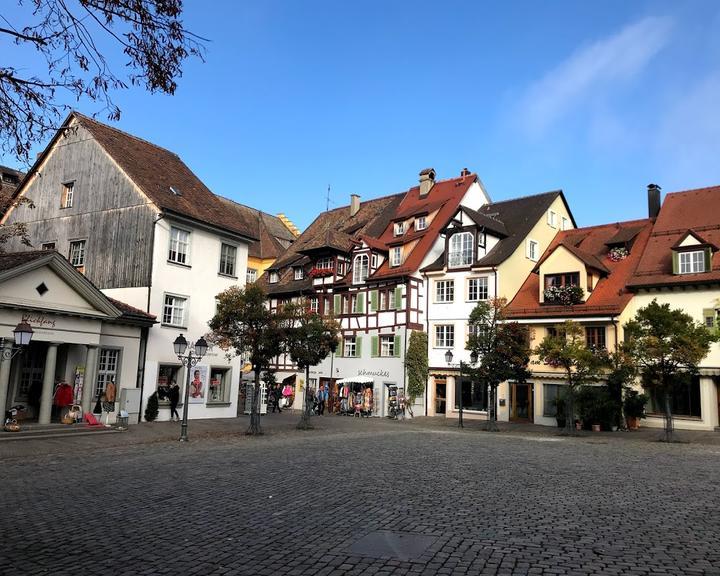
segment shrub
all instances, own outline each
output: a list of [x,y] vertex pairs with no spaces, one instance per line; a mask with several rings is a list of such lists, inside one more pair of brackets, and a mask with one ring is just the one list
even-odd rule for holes
[[147,405],[144,414],[145,421],[151,422],[157,419],[159,413],[159,409],[158,398],[157,392],[154,392],[148,399]]

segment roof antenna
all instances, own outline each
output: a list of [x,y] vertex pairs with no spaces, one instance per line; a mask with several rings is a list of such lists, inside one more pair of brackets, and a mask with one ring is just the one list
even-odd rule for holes
[[331,187],[329,183],[327,188],[326,205],[326,211],[329,211],[330,195],[330,193]]

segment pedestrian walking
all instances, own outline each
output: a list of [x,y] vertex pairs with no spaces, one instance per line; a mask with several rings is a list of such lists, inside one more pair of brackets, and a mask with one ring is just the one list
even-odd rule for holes
[[180,421],[178,410],[177,412],[177,407],[179,403],[180,395],[179,387],[177,383],[173,381],[170,386],[169,390],[167,394],[170,405],[171,414],[170,415],[172,421]]
[[279,385],[275,385],[271,390],[270,395],[270,400],[272,408],[272,411],[274,414],[277,408],[278,413],[283,413],[279,403],[281,396],[281,391]]
[[324,413],[326,403],[328,395],[328,391],[325,385],[320,384],[318,388],[318,411],[319,415],[323,415]]

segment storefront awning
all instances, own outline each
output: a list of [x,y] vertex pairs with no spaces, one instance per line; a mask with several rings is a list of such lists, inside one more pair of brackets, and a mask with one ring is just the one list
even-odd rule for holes
[[366,376],[356,376],[344,378],[337,380],[337,384],[350,384],[354,383],[367,384],[374,383],[374,379]]

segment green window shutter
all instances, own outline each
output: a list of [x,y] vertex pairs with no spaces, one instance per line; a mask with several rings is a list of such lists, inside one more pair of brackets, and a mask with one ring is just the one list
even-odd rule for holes
[[362,347],[361,349],[362,338],[358,335],[356,338],[356,352],[355,356],[359,358],[362,356]]
[[672,270],[673,274],[679,274],[680,272],[679,259],[679,255],[676,251],[672,251]]
[[341,337],[339,340],[339,343],[338,348],[335,355],[337,357],[343,357],[345,339]]
[[370,295],[369,312],[376,312],[378,308],[378,290],[372,290],[371,292],[370,290]]
[[371,357],[378,357],[379,355],[379,340],[378,336],[371,336]]
[[395,335],[394,342],[394,356],[396,357],[400,357],[401,336],[399,335]]
[[365,311],[365,294],[363,293],[358,293],[357,296],[357,304],[356,309],[357,313],[364,313]]
[[341,295],[337,294],[335,295],[334,296],[334,310],[333,310],[335,315],[340,315],[342,311],[341,308]]
[[704,250],[705,267],[705,271],[707,272],[711,271],[712,263],[711,265],[712,257],[712,251],[710,247],[706,247]]
[[394,296],[395,298],[395,308],[399,310],[402,306],[402,287],[399,286],[395,288],[395,292]]

